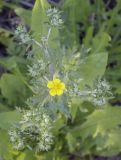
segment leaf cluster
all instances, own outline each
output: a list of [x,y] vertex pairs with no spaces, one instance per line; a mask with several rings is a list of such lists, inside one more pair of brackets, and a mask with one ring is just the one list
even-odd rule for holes
[[[120,64],[120,37],[121,32],[120,28],[121,18],[120,16],[121,4],[120,0],[116,0],[116,5],[111,9],[108,2],[98,0],[93,3],[89,0],[85,1],[81,0],[65,0],[58,6],[61,11],[63,22],[63,27],[59,28],[53,27],[51,34],[47,40],[47,38],[50,31],[50,23],[48,23],[48,18],[45,10],[51,7],[46,0],[36,0],[32,13],[32,21],[31,28],[33,35],[34,42],[31,49],[29,63],[25,56],[27,45],[25,44],[19,48],[17,44],[13,44],[13,38],[11,38],[11,32],[1,29],[4,38],[0,38],[0,42],[6,45],[7,40],[7,49],[9,56],[1,60],[0,63],[8,72],[2,75],[0,80],[1,98],[1,103],[0,107],[2,111],[0,124],[0,140],[1,138],[0,146],[4,144],[6,149],[5,151],[0,147],[0,156],[4,157],[6,160],[11,159],[23,160],[34,159],[32,160],[41,159],[46,160],[50,159],[65,160],[70,159],[71,155],[77,160],[87,155],[113,156],[121,152],[121,144],[120,140],[121,136],[121,121],[120,117],[121,113],[121,109],[117,105],[117,101],[120,103]],[[54,120],[53,129],[54,142],[49,152],[40,152],[40,154],[36,154],[34,150],[28,150],[34,148],[32,144],[36,145],[38,141],[26,143],[29,144],[23,151],[17,151],[13,150],[9,142],[7,133],[6,131],[10,129],[11,124],[15,123],[20,124],[17,134],[19,134],[22,142],[25,136],[31,141],[33,141],[33,136],[40,126],[38,128],[34,129],[37,123],[36,118],[39,119],[39,125],[42,121],[42,117],[35,114],[34,118],[29,117],[28,121],[26,123],[20,122],[25,118],[28,113],[37,108],[38,107],[42,109],[38,112],[46,111],[49,117]],[[53,78],[53,76],[58,77],[63,80],[67,88],[67,92],[61,97],[49,97],[47,87],[47,81]],[[27,111],[22,115],[14,111],[9,111],[16,105],[23,105],[26,99],[32,91],[33,96],[27,101]],[[11,6],[22,19],[27,20],[28,24],[30,24],[30,20],[26,10],[16,8],[15,6]],[[103,77],[106,77],[111,85],[114,97],[111,101],[110,98],[111,94],[109,85],[105,80],[101,81]],[[106,99],[104,104],[101,101],[101,107],[98,106],[101,97]],[[30,86],[28,83],[28,78],[31,74]],[[37,42],[40,42],[41,46],[37,46]],[[86,98],[90,95],[91,91],[91,99]],[[2,7],[6,4],[0,2]],[[3,142],[2,137],[5,137],[5,142]],[[29,75],[25,74],[29,69]],[[10,112],[3,112],[4,109]],[[21,50],[17,52],[16,48]],[[59,14],[59,19],[54,15],[59,21],[60,16]],[[116,103],[115,107],[112,105]],[[33,121],[35,122],[32,127]],[[102,77],[99,79],[96,77]]]

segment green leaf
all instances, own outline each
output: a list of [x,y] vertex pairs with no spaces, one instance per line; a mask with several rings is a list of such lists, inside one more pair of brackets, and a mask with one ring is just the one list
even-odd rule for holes
[[83,138],[85,138],[91,135],[92,136],[95,138],[98,134],[104,135],[109,133],[109,131],[113,129],[118,127],[121,123],[121,119],[120,116],[121,112],[121,108],[119,107],[105,107],[105,109],[103,109],[95,110],[93,113],[86,117],[87,119],[83,124],[81,127],[81,136],[82,134]]
[[[48,30],[47,23],[48,19],[46,15],[46,10],[49,6],[48,2],[45,0],[36,0],[35,3],[35,4],[32,11],[31,27],[31,28],[33,32],[34,38],[36,41],[40,42],[41,37],[43,36],[47,36]],[[36,55],[40,57],[41,55],[42,57],[42,52],[41,48],[40,48],[35,44],[33,44],[33,47],[36,51]]]
[[121,141],[118,140],[121,139],[121,129],[116,129],[111,131],[104,137],[106,138],[102,137],[98,137],[96,138],[96,142],[97,146],[98,146],[96,150],[96,154],[100,155],[101,156],[107,156],[111,157],[115,155],[118,155],[119,152],[121,152]]
[[[45,0],[36,0],[32,13],[32,19],[31,28],[34,33],[34,37],[39,43],[42,36],[47,36],[49,28],[49,26],[47,22],[48,22],[48,18],[46,14],[46,10],[50,7],[49,3]],[[56,49],[59,44],[59,39],[58,35],[59,33],[57,28],[52,28],[51,34],[49,38],[49,42],[50,46],[54,49]],[[42,54],[41,53],[41,50],[40,47],[38,53]],[[34,45],[34,46],[36,49],[38,48]]]
[[88,27],[87,21],[87,17],[89,17],[91,13],[92,8],[89,1],[85,1],[85,4],[83,0],[75,0],[77,1],[71,0],[68,0],[64,1],[63,9],[66,14],[65,19],[65,27],[67,28],[64,28],[64,32],[66,36],[65,37],[67,41],[67,42],[65,42],[66,44],[68,41],[72,41],[69,43],[74,44],[75,40],[80,46],[79,41],[80,27],[79,22],[81,22],[84,26],[84,28],[86,28],[86,24]]
[[16,111],[11,111],[9,112],[4,112],[0,113],[0,128],[5,129],[7,129],[8,130],[11,126],[12,125],[15,123],[16,123],[20,120],[21,116],[21,114]]
[[5,68],[9,70],[9,71],[14,69],[17,68],[16,57],[11,57],[7,58],[1,58],[0,60],[0,64]]
[[8,133],[6,131],[2,130],[0,130],[0,157],[4,158],[8,160],[9,159],[10,160],[14,159],[13,158],[9,151],[10,149],[9,142]]
[[18,155],[16,160],[31,160],[29,159],[33,160],[37,160],[35,156],[33,151],[27,150],[24,151],[19,154],[19,157]]
[[92,54],[97,54],[101,52],[103,52],[107,49],[105,48],[109,46],[109,44],[110,40],[111,42],[111,37],[106,33],[102,31],[100,31],[94,38],[92,42]]
[[24,83],[19,76],[17,76],[10,74],[3,74],[3,75],[0,80],[0,87],[2,95],[7,99],[9,100],[7,101],[11,104],[21,104],[27,97],[27,93],[28,95],[26,87]]
[[83,41],[85,47],[88,47],[86,48],[90,47],[91,42],[93,37],[93,32],[94,28],[92,26],[88,28],[86,35]]
[[0,42],[6,46],[7,47],[12,44],[12,38],[11,40],[10,35],[14,34],[12,32],[2,28],[0,28],[0,34],[1,34],[0,38]]
[[93,44],[90,45],[91,51],[90,55],[86,58],[85,62],[81,65],[80,72],[82,73],[80,73],[84,81],[82,82],[85,84],[92,85],[97,76],[101,76],[101,78],[104,74],[106,69],[108,58],[108,54],[106,50],[106,46],[107,47],[109,46],[110,38],[108,34],[104,32],[100,31],[93,39],[91,43]]
[[101,52],[97,54],[92,54],[88,56],[85,63],[83,64],[82,65],[80,70],[80,74],[83,79],[82,83],[90,85],[93,85],[93,83],[97,76],[102,76],[104,75],[107,64],[108,57],[108,53],[106,52],[102,52],[101,54]]
[[31,11],[18,7],[14,10],[17,15],[20,16],[23,21],[27,24],[31,24]]
[[44,35],[42,34],[47,33],[47,27],[46,29],[45,24],[47,21],[46,10],[49,6],[48,2],[45,0],[36,0],[32,13],[32,19],[31,28],[34,33],[35,37],[36,40],[40,41],[40,36],[41,36],[40,34]]
[[66,121],[65,117],[60,114],[58,114],[58,117],[57,117],[55,122],[54,123],[55,128],[54,126],[53,130],[54,134],[57,135],[59,130],[65,125]]
[[16,157],[20,154],[17,150],[13,150],[12,146],[11,146],[8,134],[8,131],[4,130],[0,130],[0,157],[1,157],[6,160],[13,160],[15,158],[16,160]]
[[77,141],[76,140],[75,138],[71,133],[67,133],[66,137],[69,148],[70,153],[71,153],[75,150]]
[[0,104],[0,112],[9,111],[11,109],[9,107],[1,103]]
[[[119,140],[121,137],[121,127],[120,129],[121,121],[120,116],[121,112],[121,108],[119,107],[112,107],[108,106],[103,109],[96,110],[92,113],[90,115],[86,116],[86,121],[83,122],[81,126],[76,126],[75,128],[71,129],[69,133],[73,135],[75,137],[81,137],[82,141],[82,146],[83,144],[82,150],[84,150],[87,149],[88,141],[92,142],[90,143],[91,147],[95,148],[93,151],[95,154],[105,156],[112,156],[118,154],[121,150],[121,143]],[[84,146],[87,148],[84,149]]]
[[72,104],[70,108],[71,116],[72,116],[72,120],[74,120],[76,116],[78,109],[81,105],[82,101],[83,103],[82,99],[78,98],[72,98]]
[[10,144],[10,141],[8,135],[8,131],[2,130],[0,130],[0,157],[4,158],[6,160],[14,160],[12,159],[21,160],[31,160],[29,159],[34,160],[36,160],[36,156],[35,158],[34,153],[35,152],[27,150],[20,152],[16,150],[14,150]]

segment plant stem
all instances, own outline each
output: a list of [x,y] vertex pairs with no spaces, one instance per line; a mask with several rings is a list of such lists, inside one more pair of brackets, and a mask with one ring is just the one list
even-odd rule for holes
[[34,39],[32,39],[33,42],[41,48],[43,47],[39,42]]
[[52,30],[52,28],[49,28],[47,37],[47,41],[48,41]]

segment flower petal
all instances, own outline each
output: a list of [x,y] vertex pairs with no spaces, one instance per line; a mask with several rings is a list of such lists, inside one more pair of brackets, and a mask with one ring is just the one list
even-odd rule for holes
[[47,85],[48,88],[50,89],[54,87],[54,85],[53,81],[49,81]]
[[58,79],[54,79],[53,82],[55,85],[60,83],[60,80]]
[[63,94],[63,90],[59,89],[56,91],[58,96]]
[[60,83],[60,89],[63,90],[65,89],[65,84],[64,83]]
[[51,89],[49,92],[50,95],[52,96],[56,96],[56,90],[55,89]]

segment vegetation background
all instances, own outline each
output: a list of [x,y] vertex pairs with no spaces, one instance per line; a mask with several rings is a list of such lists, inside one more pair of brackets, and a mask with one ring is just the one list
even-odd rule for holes
[[[110,111],[106,111],[104,117],[100,118],[110,117],[111,117],[108,123],[104,121],[107,125],[112,124],[112,126],[116,124],[121,125],[121,108],[120,110],[121,102],[121,0],[75,0],[67,0],[63,1],[55,0],[47,0],[51,5],[62,9],[65,14],[66,25],[69,31],[64,33],[65,35],[64,42],[68,45],[73,44],[73,41],[76,41],[78,45],[83,45],[90,49],[93,46],[95,50],[99,50],[103,51],[105,47],[108,53],[108,60],[104,57],[100,57],[105,61],[107,60],[104,77],[108,80],[111,86],[114,97],[109,104],[113,107]],[[20,24],[25,24],[29,32],[31,26],[32,10],[34,6],[35,0],[0,0],[0,155],[1,159],[10,160],[29,160],[42,159],[41,156],[34,158],[33,152],[26,150],[23,152],[14,151],[10,145],[8,136],[7,131],[11,124],[19,120],[19,115],[16,113],[15,108],[17,106],[24,106],[26,99],[32,94],[27,84],[29,80],[27,73],[27,66],[29,63],[27,59],[27,50],[25,46],[18,45],[18,43],[14,39],[14,34],[16,27]],[[121,153],[121,132],[113,134],[107,143],[108,149],[103,148],[104,143],[101,139],[95,139],[96,143],[92,143],[93,140],[89,137],[88,133],[91,132],[94,134],[90,127],[86,132],[83,133],[86,140],[81,149],[81,152],[76,152],[75,150],[78,137],[71,129],[69,135],[58,135],[60,143],[57,143],[57,147],[67,145],[67,151],[62,149],[54,152],[58,152],[57,158],[54,160],[64,160],[64,155],[67,154],[69,160],[76,160],[80,159],[91,160],[121,160],[120,151]],[[91,121],[97,122],[100,117],[100,113],[98,113],[98,117],[94,115],[93,120],[90,116],[85,126]],[[102,125],[101,127],[105,127],[100,131],[107,135],[109,129]],[[98,71],[95,70],[95,64],[99,62],[95,58],[93,64],[94,73]],[[101,148],[102,146],[101,151],[97,151],[94,146],[99,144]],[[78,115],[72,127],[73,126],[78,124]],[[46,159],[52,156],[50,152],[46,157]],[[113,117],[118,117],[118,119],[115,123]],[[103,71],[99,68],[98,73]],[[39,31],[39,25],[38,27],[36,31],[40,32]],[[39,14],[40,22],[42,18]],[[70,39],[66,39],[69,35]],[[90,105],[92,108],[91,104],[86,104],[84,105]],[[114,109],[118,107],[118,111]],[[90,67],[90,62],[88,63],[89,67]],[[66,18],[66,14],[69,18]],[[74,137],[77,137],[76,141]],[[76,113],[75,109],[73,112]],[[110,36],[110,43],[109,41]],[[76,117],[75,115],[72,116]]]

